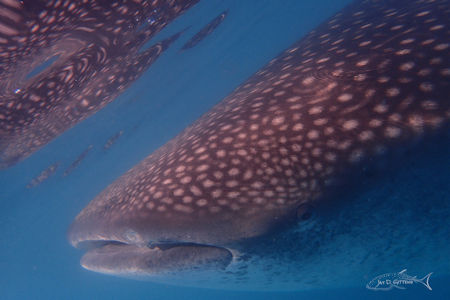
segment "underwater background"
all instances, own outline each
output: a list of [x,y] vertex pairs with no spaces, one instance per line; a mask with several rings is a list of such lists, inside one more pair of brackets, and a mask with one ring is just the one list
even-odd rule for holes
[[[350,2],[341,0],[279,0],[204,0],[175,20],[150,41],[150,45],[187,28],[180,36],[135,83],[104,109],[67,131],[25,160],[10,168],[0,171],[0,299],[246,299],[450,299],[450,278],[431,277],[432,292],[417,284],[405,290],[371,291],[364,287],[292,292],[243,292],[189,288],[123,279],[99,274],[82,269],[78,262],[83,253],[67,243],[66,232],[72,220],[93,198],[118,177],[170,139],[217,103],[278,54]],[[225,10],[229,12],[222,24],[195,47],[181,51],[183,44],[215,17]],[[27,184],[49,166],[59,161],[59,166],[54,174],[35,187],[26,188]],[[63,176],[64,170],[87,149],[86,156],[68,176]],[[105,142],[116,135],[117,139],[108,149],[104,149]],[[401,270],[385,270],[392,273]]]

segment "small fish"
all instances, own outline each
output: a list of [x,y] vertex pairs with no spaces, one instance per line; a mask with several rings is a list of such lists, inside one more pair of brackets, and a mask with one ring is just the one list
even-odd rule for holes
[[113,144],[115,144],[118,139],[123,133],[125,131],[121,130],[120,131],[116,133],[107,140],[103,147],[103,148],[105,151],[109,149]]
[[188,41],[184,44],[181,50],[186,50],[194,47],[210,34],[223,22],[226,17],[228,13],[228,9],[219,15],[210,22],[197,33]]
[[390,290],[394,288],[401,289],[406,289],[405,286],[414,284],[415,283],[420,283],[424,285],[428,289],[431,291],[432,289],[429,283],[429,280],[433,272],[430,273],[420,279],[417,278],[417,276],[411,276],[406,274],[407,268],[397,273],[388,273],[380,275],[371,280],[366,286],[367,289],[378,291],[379,290],[386,291]]
[[68,175],[82,162],[93,147],[93,145],[89,145],[77,158],[64,172],[63,175],[64,177]]
[[51,165],[40,173],[37,177],[33,178],[25,187],[29,189],[37,186],[40,184],[51,176],[54,175],[59,166],[59,164],[61,163],[57,162]]

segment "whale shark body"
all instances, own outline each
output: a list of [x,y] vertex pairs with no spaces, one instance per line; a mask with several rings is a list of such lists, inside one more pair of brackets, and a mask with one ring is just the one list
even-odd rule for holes
[[107,274],[174,284],[215,288],[291,290],[358,285],[363,287],[373,276],[407,267],[415,272],[449,273],[448,242],[450,211],[448,179],[449,151],[448,133],[450,81],[449,40],[450,2],[445,0],[364,0],[351,4],[282,53],[189,127],[119,178],[102,192],[77,216],[68,233],[71,245],[88,250],[81,260],[83,268]]
[[0,86],[2,90],[0,97],[0,169],[12,166],[30,155],[70,128],[98,111],[113,100],[144,73],[178,36],[177,34],[153,45],[147,49],[142,49],[144,45],[172,20],[194,5],[198,1],[116,1],[112,4],[104,1],[38,1],[28,0],[22,1],[0,0]]

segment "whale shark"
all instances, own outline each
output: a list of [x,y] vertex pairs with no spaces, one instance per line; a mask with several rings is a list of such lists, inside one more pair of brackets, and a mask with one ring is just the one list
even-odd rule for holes
[[117,179],[97,196],[77,215],[68,232],[68,239],[72,245],[86,251],[80,263],[87,270],[123,277],[178,285],[241,290],[298,290],[355,286],[364,287],[375,276],[408,268],[416,273],[449,274],[448,245],[450,210],[449,169],[450,65],[449,54],[450,2],[446,0],[364,0],[353,2],[280,54],[182,132]]

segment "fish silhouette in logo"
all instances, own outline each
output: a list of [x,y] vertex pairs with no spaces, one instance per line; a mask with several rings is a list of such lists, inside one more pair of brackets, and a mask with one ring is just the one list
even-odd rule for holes
[[417,276],[411,276],[406,273],[406,269],[396,273],[388,273],[380,275],[371,280],[366,286],[367,289],[378,291],[379,290],[386,291],[391,290],[394,288],[401,289],[405,289],[405,286],[411,285],[415,283],[419,283],[424,285],[427,289],[431,291],[432,289],[429,283],[429,279],[433,273],[432,272],[428,274],[422,278],[417,278]]

